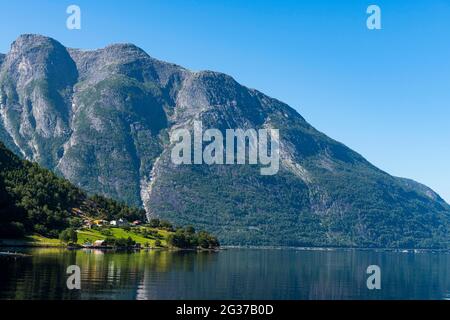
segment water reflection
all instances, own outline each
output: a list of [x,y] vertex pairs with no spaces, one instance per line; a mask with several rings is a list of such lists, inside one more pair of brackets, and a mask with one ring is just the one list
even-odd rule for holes
[[[350,250],[345,251],[261,250],[232,249],[216,253],[203,253],[156,251],[128,253],[124,252],[104,252],[97,250],[82,250],[72,251],[56,249],[34,249],[23,251],[32,255],[28,258],[0,258],[0,299],[7,299],[450,299],[450,255],[445,253],[400,253]],[[372,264],[380,265],[382,272],[382,289],[369,291],[366,286],[366,267]],[[68,290],[66,286],[66,267],[75,264],[81,267],[82,290]]]

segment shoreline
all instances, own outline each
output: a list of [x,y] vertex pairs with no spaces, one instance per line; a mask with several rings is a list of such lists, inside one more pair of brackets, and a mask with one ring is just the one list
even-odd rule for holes
[[[217,252],[223,249],[221,248],[214,248],[209,249],[203,248],[187,248],[165,247],[100,247],[88,246],[88,247],[80,245],[72,246],[63,244],[49,243],[43,243],[35,242],[24,239],[0,239],[0,248],[50,248],[72,250],[91,250],[114,251],[151,251],[156,250],[163,251],[206,252]],[[4,253],[0,251],[0,254]]]
[[287,250],[310,251],[350,251],[354,250],[363,251],[369,251],[392,252],[416,253],[425,252],[449,252],[450,254],[450,249],[428,248],[394,248],[372,247],[339,247],[325,246],[321,247],[307,246],[302,247],[284,246],[241,246],[225,245],[221,246],[221,250],[236,249],[266,250]]
[[154,250],[167,251],[192,252],[214,252],[225,251],[230,249],[269,250],[287,250],[310,251],[350,251],[354,250],[361,251],[374,251],[387,252],[410,253],[416,253],[437,252],[441,253],[446,252],[450,253],[450,249],[426,248],[393,248],[359,247],[317,247],[307,246],[303,247],[281,246],[235,246],[231,245],[208,249],[202,248],[180,248],[158,247],[125,248],[123,247],[95,247],[73,246],[69,246],[62,244],[34,242],[20,239],[0,239],[0,248],[55,248],[71,250],[79,250],[83,249],[90,250],[119,251],[150,251]]

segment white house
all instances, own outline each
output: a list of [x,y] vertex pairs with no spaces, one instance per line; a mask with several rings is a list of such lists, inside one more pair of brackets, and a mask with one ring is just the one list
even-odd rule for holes
[[127,226],[128,224],[128,222],[127,221],[123,219],[118,219],[120,220],[114,220],[110,221],[110,225],[119,227],[122,226]]

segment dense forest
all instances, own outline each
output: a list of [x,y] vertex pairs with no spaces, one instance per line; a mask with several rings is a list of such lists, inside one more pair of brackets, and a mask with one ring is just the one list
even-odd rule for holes
[[16,238],[31,233],[35,233],[57,239],[59,235],[65,229],[79,225],[81,219],[79,214],[106,219],[113,219],[124,218],[130,221],[145,219],[145,211],[142,209],[130,207],[122,203],[97,195],[90,196],[64,179],[57,176],[50,171],[42,168],[37,164],[20,159],[0,143],[0,238]]

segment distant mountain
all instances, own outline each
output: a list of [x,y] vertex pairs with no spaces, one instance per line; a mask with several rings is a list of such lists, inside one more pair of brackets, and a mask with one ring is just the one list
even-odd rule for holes
[[[211,71],[193,72],[179,66],[154,59],[132,44],[119,44],[92,51],[69,49],[52,39],[37,35],[22,35],[14,42],[9,53],[0,59],[0,139],[13,151],[52,170],[92,193],[98,193],[122,200],[132,205],[144,206],[149,216],[158,216],[182,225],[192,224],[198,229],[205,229],[218,235],[221,243],[248,245],[420,247],[449,246],[450,206],[429,188],[411,180],[396,178],[378,169],[357,153],[313,128],[292,108],[255,90],[244,87],[227,75]],[[281,167],[279,173],[272,176],[261,176],[258,165],[174,165],[170,159],[172,145],[168,136],[177,128],[191,129],[195,120],[201,120],[205,128],[231,129],[240,128],[279,128]]]

